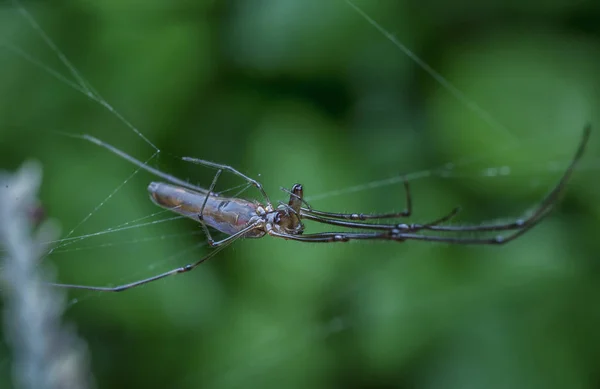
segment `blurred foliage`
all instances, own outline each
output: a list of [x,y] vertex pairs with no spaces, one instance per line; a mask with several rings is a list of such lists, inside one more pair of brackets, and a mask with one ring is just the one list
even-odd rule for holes
[[[458,224],[516,217],[536,203],[555,182],[570,159],[586,121],[596,126],[586,155],[558,209],[536,229],[505,247],[470,247],[411,242],[403,243],[304,244],[268,238],[240,241],[196,271],[115,295],[68,290],[72,304],[67,314],[88,342],[96,379],[100,388],[230,388],[234,387],[339,388],[411,387],[428,388],[593,388],[600,383],[600,307],[598,220],[600,212],[598,109],[600,97],[600,2],[563,0],[518,2],[355,0],[361,9],[488,113],[477,112],[425,72],[342,0],[104,1],[58,0],[23,3],[50,38],[98,92],[163,152],[149,164],[206,186],[215,172],[179,161],[185,155],[229,164],[262,181],[273,199],[286,199],[279,187],[301,182],[313,207],[329,211],[380,212],[403,208],[402,174],[411,174],[415,221],[429,221],[462,204]],[[62,223],[65,236],[74,237],[166,218],[147,198],[146,187],[152,177],[120,159],[98,147],[62,134],[90,133],[146,162],[155,150],[111,112],[19,55],[17,49],[76,83],[66,67],[10,2],[0,2],[0,164],[14,170],[26,157],[41,160],[46,173],[42,196],[48,214]],[[143,278],[196,260],[206,252],[198,224],[180,220],[101,234],[57,249],[50,257],[61,281],[89,285],[118,284]],[[2,387],[10,386],[10,355],[1,348]],[[238,178],[223,174],[218,190],[244,184]],[[395,184],[376,183],[390,177]]]

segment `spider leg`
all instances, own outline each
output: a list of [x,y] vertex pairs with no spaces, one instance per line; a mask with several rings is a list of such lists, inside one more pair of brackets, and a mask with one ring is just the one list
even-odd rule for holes
[[449,213],[431,222],[424,224],[384,224],[364,223],[332,219],[306,214],[301,215],[303,218],[309,220],[324,224],[332,225],[349,228],[388,231],[399,229],[405,231],[412,232],[424,229],[446,222],[456,216],[460,212],[460,207],[456,207]]
[[207,192],[206,189],[193,185],[174,176],[160,171],[142,162],[111,145],[96,138],[90,135],[85,134],[81,135],[70,135],[73,137],[83,139],[104,148],[144,170],[173,184],[181,186],[203,194]]
[[272,236],[289,240],[293,240],[303,242],[321,243],[342,242],[346,242],[357,239],[378,239],[375,237],[382,235],[388,235],[390,234],[372,233],[341,233],[329,232],[300,235],[294,235],[281,233],[268,228],[267,233]]
[[[376,230],[385,232],[328,232],[305,235],[290,235],[267,229],[269,235],[287,239],[305,242],[347,242],[351,240],[390,240],[402,242],[408,240],[415,240],[453,244],[474,245],[503,245],[523,235],[542,221],[552,210],[566,186],[576,166],[583,154],[591,133],[591,127],[589,123],[584,129],[582,138],[574,157],[559,181],[542,200],[536,209],[529,217],[511,222],[497,225],[491,224],[464,226],[444,226],[440,224],[450,219],[460,210],[457,208],[447,215],[431,223],[425,224],[403,224],[393,225],[362,223],[352,221],[336,220],[333,217],[340,214],[328,214],[334,215],[331,219],[320,216],[328,213],[302,209],[302,217],[321,223],[350,228],[356,228]],[[514,231],[507,235],[500,235],[489,238],[475,238],[417,234],[422,230],[445,232],[469,232]]]
[[[564,191],[569,180],[576,166],[583,155],[591,133],[591,125],[588,124],[584,129],[583,135],[577,150],[572,160],[559,181],[553,188],[543,199],[531,215],[526,218],[520,218],[512,222],[497,224],[490,224],[459,226],[448,226],[434,225],[422,228],[433,231],[456,232],[467,232],[471,231],[476,232],[504,231],[511,230],[529,230],[541,221],[553,208]],[[520,232],[517,236],[521,236]]]
[[444,223],[452,219],[461,211],[461,207],[456,207],[447,214],[431,222],[423,224],[400,224],[396,225],[396,229],[398,229],[410,232],[415,232],[421,230],[426,230]]
[[140,286],[174,275],[190,272],[206,261],[213,257],[219,252],[224,249],[246,233],[255,228],[260,224],[261,220],[252,224],[235,234],[230,236],[218,247],[194,263],[179,267],[154,276],[137,281],[113,287],[89,286],[72,284],[52,283],[48,283],[50,286],[66,288],[87,290],[103,292],[120,292]]
[[[266,232],[270,235],[286,239],[304,242],[321,243],[344,242],[348,242],[352,240],[381,240],[401,242],[408,240],[416,240],[442,243],[468,245],[503,245],[519,237],[535,226],[548,212],[540,217],[535,223],[531,223],[521,228],[506,236],[499,235],[491,238],[471,238],[431,235],[424,235],[413,232],[408,232],[398,229],[382,232],[330,232],[302,235],[289,235],[271,230]],[[424,229],[428,225],[418,226]]]
[[489,238],[475,238],[455,237],[451,237],[435,235],[423,235],[411,233],[406,233],[398,231],[391,233],[389,239],[398,241],[413,240],[417,240],[442,243],[469,245],[502,245],[514,240],[527,232],[537,225],[549,212],[546,213],[532,223],[528,224],[521,228],[516,230],[508,235],[499,235]]
[[193,163],[221,170],[227,171],[242,178],[252,185],[256,187],[261,194],[267,204],[272,207],[270,200],[261,183],[247,176],[229,165],[225,165],[191,157],[182,157],[182,160]]
[[398,212],[379,214],[372,214],[354,213],[350,214],[346,213],[336,213],[314,210],[304,200],[303,202],[308,208],[301,208],[301,210],[304,215],[319,216],[328,218],[348,220],[359,220],[363,221],[365,220],[408,217],[412,214],[412,198],[408,181],[405,179],[403,180],[405,195],[405,210]]
[[226,240],[219,241],[217,245],[212,237],[208,227],[205,222],[203,215],[208,199],[210,195],[213,191],[216,185],[216,183],[222,171],[220,168],[215,175],[212,181],[207,194],[206,194],[198,216],[199,221],[204,232],[208,243],[212,247],[216,246],[222,243]]

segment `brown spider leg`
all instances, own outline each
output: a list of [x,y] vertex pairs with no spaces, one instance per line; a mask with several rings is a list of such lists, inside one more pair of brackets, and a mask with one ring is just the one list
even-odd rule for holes
[[219,169],[216,173],[212,181],[207,194],[206,194],[198,216],[199,221],[204,232],[209,246],[214,247],[222,244],[225,240],[220,241],[216,243],[212,237],[208,228],[204,220],[203,213],[209,197],[211,192],[212,194],[217,181],[223,170]]
[[405,191],[405,200],[406,206],[405,210],[398,212],[382,214],[358,214],[354,213],[350,214],[344,213],[336,213],[314,210],[304,201],[302,202],[309,207],[301,209],[304,214],[309,214],[313,216],[320,216],[329,218],[349,220],[362,220],[379,219],[392,218],[409,217],[412,213],[412,198],[408,181],[404,178],[403,182]]
[[79,289],[103,292],[120,292],[146,284],[174,275],[190,272],[206,261],[213,257],[219,252],[224,249],[246,233],[255,228],[263,221],[259,220],[233,235],[231,235],[226,243],[218,247],[199,260],[194,263],[179,267],[145,279],[129,283],[113,287],[90,286],[70,284],[48,283],[51,286],[75,289]]
[[272,206],[270,200],[261,183],[247,176],[234,168],[230,166],[216,163],[204,160],[191,157],[182,157],[182,160],[196,164],[198,164],[214,168],[220,170],[224,170],[236,175],[242,178],[257,188],[261,195],[264,199],[267,205]]

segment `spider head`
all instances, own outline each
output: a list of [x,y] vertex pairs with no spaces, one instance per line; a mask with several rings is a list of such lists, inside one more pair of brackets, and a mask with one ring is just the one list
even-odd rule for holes
[[284,204],[278,208],[275,212],[273,219],[273,223],[278,232],[290,235],[298,235],[302,234],[304,230],[304,226],[300,219],[299,215],[294,212],[288,205]]
[[303,201],[303,189],[301,184],[295,184],[289,192],[290,194],[289,202],[287,204],[281,203],[275,212],[273,217],[272,222],[281,233],[292,235],[298,235],[302,234],[304,230],[304,226],[301,221],[300,212]]

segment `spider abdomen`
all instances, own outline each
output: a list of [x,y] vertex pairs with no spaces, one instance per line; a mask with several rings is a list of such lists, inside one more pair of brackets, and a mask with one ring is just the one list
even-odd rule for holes
[[[151,182],[148,187],[150,197],[155,204],[159,206],[197,221],[201,218],[206,224],[225,234],[232,235],[240,231],[250,223],[251,219],[257,216],[258,204],[243,199],[211,196],[206,200],[206,194],[166,183],[156,182]],[[265,233],[261,229],[255,229],[246,233],[245,237],[262,237]],[[205,201],[204,210],[202,207]]]

